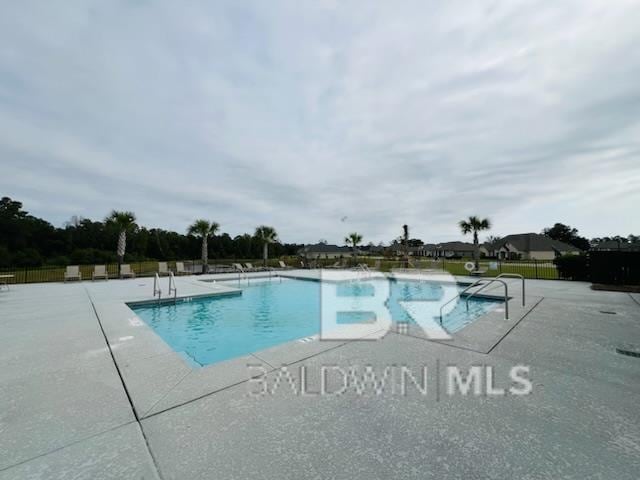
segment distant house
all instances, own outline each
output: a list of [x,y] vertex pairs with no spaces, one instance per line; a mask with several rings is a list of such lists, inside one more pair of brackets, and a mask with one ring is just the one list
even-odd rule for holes
[[[551,260],[561,255],[581,253],[580,249],[566,243],[554,240],[544,235],[535,233],[525,233],[509,235],[492,244],[487,243],[479,245],[479,253],[482,258],[488,257],[502,259],[524,259]],[[470,242],[453,241],[434,244],[427,244],[407,248],[410,256],[419,257],[442,258],[472,258],[474,254],[474,245]],[[404,255],[404,246],[399,243],[394,243],[389,248],[392,253],[398,256]]]
[[[326,244],[315,244],[313,245],[307,245],[298,251],[298,255],[311,260],[314,259],[333,259],[351,256],[354,253],[351,247]],[[358,256],[362,253],[359,248],[355,252]]]
[[[454,241],[452,242],[444,242],[437,244],[426,244],[408,248],[410,256],[438,258],[454,258],[471,257],[473,254],[473,243]],[[392,244],[393,252],[397,255],[404,255],[404,247],[400,244]]]
[[425,256],[436,258],[455,258],[472,257],[474,253],[474,247],[473,243],[456,241],[452,241],[450,242],[444,242],[436,244],[429,244],[425,245]]
[[616,240],[607,240],[602,242],[601,242],[594,246],[592,246],[591,250],[600,251],[640,251],[640,243],[638,242],[633,243]]
[[567,254],[579,254],[581,250],[569,244],[552,239],[544,235],[535,233],[522,233],[509,235],[492,244],[484,244],[483,247],[487,256],[500,259],[521,259],[552,260],[559,256]]
[[362,246],[358,247],[358,249],[362,254],[367,255],[383,255],[386,249],[387,248],[381,245],[365,245],[367,246]]
[[[387,251],[391,253],[391,255],[399,256],[403,256],[405,253],[405,245],[399,242],[395,241],[388,247]],[[412,255],[414,250],[419,247],[413,247],[409,246],[408,249],[409,255]]]
[[[386,251],[392,255],[399,256],[405,256],[405,245],[397,241],[392,243],[389,247],[386,248]],[[422,252],[424,245],[418,246],[409,246],[406,248],[408,255],[413,256],[422,256]]]

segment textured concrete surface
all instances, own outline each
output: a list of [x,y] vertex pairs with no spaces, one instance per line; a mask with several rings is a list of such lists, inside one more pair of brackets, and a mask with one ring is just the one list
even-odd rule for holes
[[[165,478],[207,478],[214,473],[221,478],[381,478],[637,478],[639,437],[636,398],[632,389],[612,389],[609,385],[590,381],[579,376],[533,367],[534,391],[528,397],[448,396],[444,387],[444,375],[440,376],[440,396],[432,380],[425,396],[413,390],[406,395],[388,393],[357,395],[353,390],[341,396],[324,397],[295,394],[283,382],[275,394],[256,398],[249,395],[250,389],[243,385],[144,420],[143,425]],[[309,391],[318,391],[319,368],[323,365],[374,365],[380,369],[388,364],[427,365],[435,370],[438,365],[454,364],[463,368],[475,364],[491,365],[496,376],[496,385],[507,386],[510,361],[497,356],[490,359],[478,353],[459,350],[412,338],[392,334],[380,342],[351,344],[302,362],[313,380]],[[299,370],[291,369],[294,378],[299,379]]]
[[24,463],[18,465],[0,472],[0,480],[31,479],[35,480],[62,479],[108,479],[119,480],[123,479],[150,480],[158,480],[157,470],[147,449],[138,422],[133,422],[103,433]]
[[0,470],[132,421],[134,417],[83,285],[18,285],[0,295],[0,392]]
[[[209,367],[194,369],[176,355],[123,304],[148,299],[152,284],[148,278],[98,283],[19,285],[0,295],[0,478],[368,478],[638,478],[640,467],[640,359],[614,353],[618,344],[640,344],[640,298],[626,293],[595,291],[580,282],[527,281],[527,308],[520,320],[502,325],[488,318],[462,331],[466,341],[491,347],[475,351],[390,332],[383,340],[340,343],[294,342]],[[529,365],[533,391],[525,396],[491,394],[486,388],[487,367],[491,367],[495,389],[518,386],[508,374],[514,365]],[[479,396],[449,392],[448,370],[454,366],[463,372],[480,366],[483,380]],[[178,278],[178,295],[224,293],[238,286],[237,276],[226,275],[223,282],[200,282],[194,277]],[[370,383],[358,394],[355,381],[367,365],[380,375],[386,366],[394,373],[378,391]],[[410,382],[404,395],[398,385],[398,367],[407,366],[420,383],[422,366],[427,366],[426,394]],[[514,303],[519,300],[518,280],[509,281]],[[327,394],[318,396],[324,377]],[[355,377],[341,376],[352,367]],[[247,364],[263,366],[249,371]],[[301,374],[307,382],[303,393]],[[112,348],[107,347],[102,327]]]

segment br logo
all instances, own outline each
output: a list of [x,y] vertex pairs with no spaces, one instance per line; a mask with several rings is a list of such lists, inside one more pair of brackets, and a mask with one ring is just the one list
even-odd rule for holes
[[[458,289],[454,277],[447,273],[417,273],[393,272],[387,276],[380,272],[348,271],[330,271],[322,270],[320,276],[320,300],[321,319],[320,338],[324,340],[376,340],[382,338],[398,322],[404,323],[404,319],[394,318],[391,309],[393,303],[397,303],[396,312],[404,311],[418,327],[422,329],[428,338],[440,340],[448,340],[452,338],[440,323],[441,314],[443,318],[455,308]],[[427,299],[414,300],[404,299],[401,285],[410,289],[414,281],[416,290],[430,292]]]

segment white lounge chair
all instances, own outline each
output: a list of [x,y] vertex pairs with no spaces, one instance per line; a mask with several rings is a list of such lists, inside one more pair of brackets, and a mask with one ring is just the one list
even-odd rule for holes
[[284,262],[280,260],[279,263],[280,268],[283,269],[290,269],[294,267],[287,266]]
[[79,270],[79,266],[75,265],[73,266],[67,266],[64,275],[64,283],[68,280],[76,280],[81,281],[82,277],[80,272]]
[[474,276],[481,276],[487,272],[487,269],[480,269],[476,270],[473,270],[469,272],[469,275]]
[[185,270],[184,263],[182,262],[176,262],[176,274],[179,275],[185,275],[189,274],[189,272]]
[[252,263],[246,263],[244,264],[245,268],[245,271],[255,271],[258,270],[254,267],[253,267]]
[[123,278],[135,278],[135,272],[130,268],[132,267],[128,264],[122,264],[120,267],[120,277]]
[[169,271],[168,267],[167,262],[158,262],[158,274],[161,275],[169,275]]
[[244,272],[245,270],[243,266],[239,263],[234,263],[232,264],[235,269],[240,272]]
[[101,279],[108,280],[108,275],[106,267],[106,265],[94,265],[94,270],[92,274],[92,281],[93,281],[97,279]]

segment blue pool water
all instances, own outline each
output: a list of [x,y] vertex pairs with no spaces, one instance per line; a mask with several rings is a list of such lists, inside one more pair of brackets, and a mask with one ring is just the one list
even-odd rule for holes
[[[175,305],[132,306],[135,313],[152,328],[174,351],[183,353],[200,365],[206,365],[248,354],[289,341],[318,334],[320,327],[320,282],[283,279],[256,283],[244,287],[241,295],[199,298],[189,302],[180,302]],[[399,302],[404,301],[435,300],[442,298],[443,290],[441,284],[409,281],[392,281],[390,285],[390,295],[387,305],[394,321],[414,322]],[[443,317],[443,325],[450,332],[454,332],[501,303],[482,298],[472,298],[467,312],[464,301],[459,301],[453,310]],[[360,283],[346,283],[338,286],[338,294],[355,297],[371,295],[373,287]],[[357,314],[343,320],[347,322],[358,322]]]

